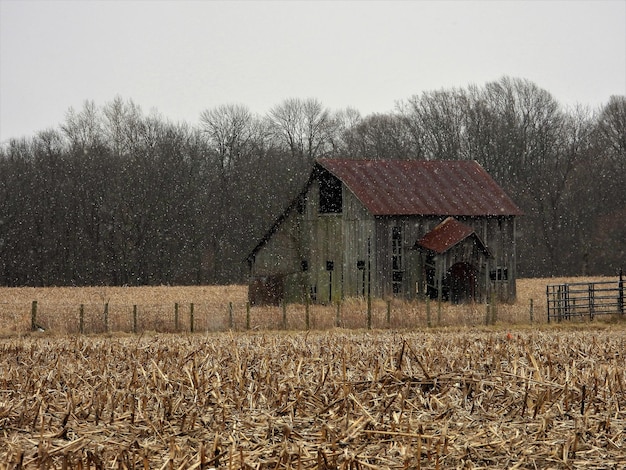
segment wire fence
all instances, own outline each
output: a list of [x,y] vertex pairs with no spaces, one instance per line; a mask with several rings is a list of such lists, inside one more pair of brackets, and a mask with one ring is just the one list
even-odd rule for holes
[[386,300],[348,299],[340,302],[327,305],[313,304],[285,304],[277,306],[252,306],[246,302],[206,302],[159,304],[88,303],[77,305],[58,302],[0,303],[0,331],[7,333],[20,333],[35,331],[63,334],[84,334],[161,332],[182,333],[259,330],[323,330],[335,328],[358,329],[399,329],[446,326],[469,326],[492,325],[498,322],[516,324],[537,322],[536,307],[532,300],[525,307],[518,304],[479,303],[455,304],[425,300],[414,301]]

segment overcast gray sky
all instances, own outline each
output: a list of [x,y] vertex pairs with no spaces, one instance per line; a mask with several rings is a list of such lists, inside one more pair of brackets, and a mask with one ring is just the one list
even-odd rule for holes
[[0,0],[0,143],[12,137],[34,136],[37,131],[60,126],[70,106],[79,110],[87,99],[101,106],[120,96],[138,103],[146,113],[156,110],[165,118],[197,125],[201,111],[226,103],[242,103],[261,115],[288,97],[316,98],[333,111],[350,106],[365,114],[392,111],[396,102],[426,91],[484,84],[504,76],[527,78],[548,91],[563,105],[583,104],[595,109],[615,94],[626,95],[626,0],[530,1],[252,1],[74,1]]

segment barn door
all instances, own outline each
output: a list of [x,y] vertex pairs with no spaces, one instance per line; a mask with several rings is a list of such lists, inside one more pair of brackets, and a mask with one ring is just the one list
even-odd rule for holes
[[447,273],[446,283],[448,287],[450,300],[453,302],[458,303],[476,299],[477,287],[477,272],[473,265],[467,262],[457,262],[451,266]]

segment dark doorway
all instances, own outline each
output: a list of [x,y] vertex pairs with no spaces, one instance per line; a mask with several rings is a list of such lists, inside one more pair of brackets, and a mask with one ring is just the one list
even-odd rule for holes
[[458,262],[451,266],[447,273],[446,279],[449,290],[449,297],[452,302],[457,303],[473,300],[476,298],[477,282],[477,276],[475,268],[470,263],[464,262]]

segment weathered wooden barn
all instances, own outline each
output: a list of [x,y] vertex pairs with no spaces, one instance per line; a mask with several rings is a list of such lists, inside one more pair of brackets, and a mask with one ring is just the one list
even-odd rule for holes
[[316,161],[309,178],[301,191],[247,257],[250,273],[250,299],[251,303],[304,302],[330,303],[343,298],[369,295],[379,298],[400,297],[409,299],[422,295],[458,302],[472,299],[479,301],[494,293],[502,300],[514,300],[516,293],[516,217],[523,213],[479,164],[473,161],[422,161],[321,159]]

